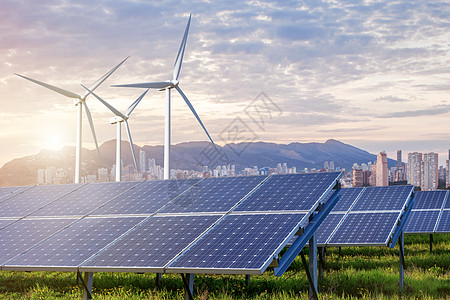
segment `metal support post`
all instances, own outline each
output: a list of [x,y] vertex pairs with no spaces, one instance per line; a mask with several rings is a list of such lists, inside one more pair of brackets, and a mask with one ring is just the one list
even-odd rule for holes
[[405,267],[404,252],[404,232],[402,231],[399,238],[399,261],[400,259],[399,268],[399,279],[400,291],[403,291],[404,287],[404,271]]
[[246,287],[248,288],[250,285],[251,279],[251,275],[246,275],[245,281],[246,279]]
[[[307,277],[309,282],[310,287],[311,287],[312,277],[310,273],[310,271],[306,262],[305,255],[304,257],[303,251],[299,254],[301,254],[301,257],[304,268],[306,272]],[[310,299],[318,299],[318,297],[317,290],[313,289],[313,296],[312,298],[310,294]]]
[[433,248],[433,234],[430,234],[430,252],[432,252]]
[[157,289],[159,289],[161,285],[162,275],[161,273],[157,273],[155,279],[155,285]]
[[310,299],[316,299],[317,295],[318,280],[317,271],[317,241],[315,233],[310,239],[309,242],[309,270],[311,275],[312,283],[310,280],[309,295]]
[[93,279],[93,272],[85,272],[84,279],[81,278],[81,273],[77,272],[79,280],[82,284],[83,288],[83,295],[82,299],[84,300],[88,300],[92,299],[92,295]]
[[193,292],[194,278],[194,274],[180,274],[182,278],[185,290],[185,300],[193,300]]
[[325,247],[320,247],[318,248],[319,260],[319,278],[322,279],[323,279],[323,269],[325,262]]

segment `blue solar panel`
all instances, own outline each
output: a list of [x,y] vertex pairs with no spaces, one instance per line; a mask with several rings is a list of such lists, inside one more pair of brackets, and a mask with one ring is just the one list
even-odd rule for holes
[[[129,217],[127,218],[85,218],[73,224],[69,227],[59,232],[43,243],[40,244],[6,264],[5,266],[26,267],[32,266],[49,267],[64,267],[73,268],[79,265],[88,258],[112,242],[144,219],[141,217]],[[57,219],[50,221],[57,221]]]
[[138,182],[111,182],[107,183],[92,183],[85,185],[80,188],[37,211],[32,214],[32,216],[64,216],[77,215],[84,216],[94,209],[140,183]]
[[344,216],[344,214],[329,214],[323,222],[319,227],[315,233],[318,245],[324,245],[331,235],[332,233],[335,229]]
[[69,193],[83,186],[82,184],[68,184],[66,185],[57,185],[35,186],[0,203],[0,217],[23,217]]
[[92,212],[93,215],[128,214],[150,214],[154,213],[200,180],[194,179],[190,180],[170,180],[150,181],[146,181],[120,196],[116,198],[112,201]]
[[436,224],[440,213],[440,210],[416,211],[413,210],[410,215],[405,226],[404,233],[433,233]]
[[32,220],[28,219],[22,219],[0,230],[0,265],[2,265],[9,260],[43,240],[76,220],[73,219],[54,219],[50,220],[46,219],[37,219]]
[[4,201],[5,200],[11,196],[25,190],[31,188],[28,186],[20,186],[18,187],[0,187],[0,202]]
[[199,183],[192,188],[162,210],[160,212],[169,213],[202,212],[227,212],[237,203],[262,182],[267,176],[250,176],[248,177],[212,178],[208,178]]
[[442,214],[439,220],[439,221],[438,225],[436,229],[436,233],[450,233],[450,210],[446,210],[446,209],[442,211]]
[[301,174],[273,175],[266,181],[253,193],[238,206],[234,211],[273,211],[302,210],[309,211],[318,201],[322,196],[326,197],[326,191],[334,186],[341,173],[319,173]]
[[446,195],[448,191],[420,191],[415,193],[415,199],[414,210],[421,209],[441,209],[442,206]]
[[363,188],[358,187],[356,188],[345,188],[341,189],[339,193],[341,197],[340,198],[338,202],[333,209],[334,212],[341,211],[345,212],[349,210],[351,206],[359,195],[362,192]]
[[196,269],[202,269],[202,272],[208,272],[204,269],[214,269],[212,273],[219,273],[234,270],[257,271],[261,274],[272,261],[273,257],[288,241],[298,228],[297,226],[305,216],[305,214],[256,214],[254,215],[228,215],[175,261],[169,266],[168,271],[176,269],[195,272]]
[[329,241],[328,244],[341,245],[386,245],[391,232],[399,217],[399,213],[349,213],[341,225]]
[[19,219],[0,219],[0,229],[1,229],[18,220]]
[[167,216],[165,217],[152,217],[128,234],[83,265],[82,268],[105,268],[105,270],[113,268],[162,268],[173,259],[208,228],[221,217],[219,216]]
[[[446,201],[444,205],[444,209],[450,209],[450,199],[446,199]],[[450,195],[447,197],[450,198]]]
[[388,187],[369,187],[364,190],[359,199],[356,203],[352,210],[353,211],[364,211],[387,210],[401,210],[404,206],[407,200],[410,196],[413,190],[413,186],[390,186]]

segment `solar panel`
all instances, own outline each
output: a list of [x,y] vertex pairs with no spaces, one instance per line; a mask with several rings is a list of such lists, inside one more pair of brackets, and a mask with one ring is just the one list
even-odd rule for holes
[[405,204],[405,200],[409,198],[413,190],[413,186],[392,186],[388,187],[371,187],[365,188],[356,204],[352,209],[352,211],[358,211],[395,210],[401,210]]
[[[450,199],[446,199],[444,206],[444,209],[450,209]],[[449,196],[448,198],[450,198]]]
[[[40,244],[6,264],[2,269],[27,270],[31,270],[34,268],[38,268],[42,270],[55,268],[58,270],[76,270],[78,265],[135,226],[145,218],[141,217],[113,218],[90,218],[88,217],[80,220],[69,227],[59,232],[43,243]],[[51,222],[56,222],[58,219],[44,221]]]
[[436,229],[436,233],[450,233],[450,210],[444,209],[446,210],[443,210]]
[[128,190],[140,182],[109,182],[107,183],[93,183],[87,184],[74,191],[73,192],[62,197],[56,201],[38,210],[30,215],[35,216],[68,216],[75,215],[84,216],[94,209],[124,192]]
[[357,198],[361,193],[363,190],[363,188],[357,187],[355,188],[347,188],[341,189],[339,193],[341,197],[340,198],[338,202],[333,209],[334,212],[344,212],[348,211]]
[[35,186],[0,203],[0,217],[23,217],[69,193],[83,186],[83,184],[68,184],[66,185],[55,185]]
[[50,220],[46,219],[22,219],[0,230],[0,265],[2,265],[14,257],[50,236],[76,220],[73,219],[54,219]]
[[308,211],[321,199],[325,198],[327,192],[336,184],[337,180],[340,176],[340,173],[332,172],[334,173],[287,174],[289,175],[273,175],[263,184],[237,207],[234,211],[277,211],[300,210]]
[[154,213],[200,180],[195,179],[191,180],[170,180],[150,181],[146,181],[108,203],[96,210],[92,212],[92,215],[102,215],[121,214],[125,215],[130,214],[150,214]]
[[325,220],[319,227],[315,233],[318,245],[325,245],[328,239],[344,216],[344,214],[334,214],[334,213],[328,215]]
[[394,226],[396,223],[400,213],[349,213],[341,225],[329,241],[328,244],[345,245],[386,245]]
[[0,230],[5,227],[14,222],[18,220],[19,219],[0,219]]
[[265,176],[251,176],[247,177],[215,178],[208,178],[197,184],[166,207],[160,212],[169,213],[203,212],[226,212],[230,209],[256,187],[265,179],[268,177]]
[[152,217],[112,245],[81,266],[80,270],[99,270],[108,271],[116,269],[127,270],[132,272],[137,270],[148,271],[152,269],[156,272],[163,272],[163,267],[173,259],[185,248],[197,238],[208,228],[221,217],[204,215],[202,216],[176,216]]
[[417,211],[413,210],[406,224],[404,232],[407,233],[433,233],[436,224],[441,210],[433,210]]
[[167,268],[167,272],[235,273],[256,274],[261,274],[269,265],[282,246],[292,237],[298,228],[297,226],[306,215],[304,214],[269,214],[235,215],[228,215],[209,231],[198,241]]
[[421,209],[441,209],[442,206],[446,195],[448,191],[420,191],[415,193],[415,199],[414,210]]
[[16,194],[29,188],[31,188],[28,186],[21,186],[17,187],[0,187],[0,202],[4,201],[6,199],[16,193]]

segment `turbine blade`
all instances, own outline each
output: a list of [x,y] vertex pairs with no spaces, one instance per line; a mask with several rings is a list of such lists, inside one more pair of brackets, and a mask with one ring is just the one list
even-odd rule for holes
[[183,37],[177,56],[176,60],[174,64],[173,75],[173,80],[178,80],[179,75],[181,70],[182,61],[184,56],[185,48],[190,25],[191,17],[193,15],[190,15],[188,21]]
[[[111,75],[130,57],[128,56],[112,69],[95,82],[94,84],[90,86],[89,90],[93,91],[100,85]],[[83,99],[85,99],[89,94],[89,92],[87,92],[83,95]]]
[[51,85],[34,79],[15,73],[18,76],[33,82],[49,89],[65,96],[71,98],[81,99],[80,95],[74,93],[57,87]]
[[85,89],[102,103],[117,116],[121,117],[125,119],[128,118],[124,115],[119,111],[111,105],[97,95],[92,91],[83,85],[81,84],[82,87],[85,88]]
[[132,140],[131,134],[127,120],[124,121],[127,132],[128,138],[130,144],[131,150],[132,153],[135,166],[136,169],[139,174],[139,168],[137,162],[136,157]]
[[125,114],[128,118],[130,115],[136,107],[146,94],[147,93],[149,89],[148,89],[133,103],[132,104],[127,110]]
[[170,86],[174,84],[173,83],[169,81],[165,81],[167,82],[156,82],[142,83],[132,84],[114,85],[110,85],[113,87],[126,87],[141,88],[145,88],[162,89]]
[[215,148],[218,150],[216,145],[213,141],[211,137],[200,119],[194,108],[186,96],[179,87],[180,86],[177,86],[175,87],[180,94],[183,98],[188,106],[191,110],[194,115],[195,116],[202,127],[210,140]]
[[97,152],[100,160],[101,164],[103,164],[98,145],[97,138],[95,132],[94,126],[91,114],[89,110],[85,101],[82,101],[83,105],[84,105],[87,117],[93,137],[96,147]]

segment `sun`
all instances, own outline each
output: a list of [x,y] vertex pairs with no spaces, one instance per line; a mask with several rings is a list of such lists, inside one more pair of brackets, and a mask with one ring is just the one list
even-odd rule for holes
[[64,145],[62,139],[59,135],[55,134],[51,134],[53,135],[48,135],[45,141],[44,149],[51,150],[55,151],[61,149],[63,146]]

